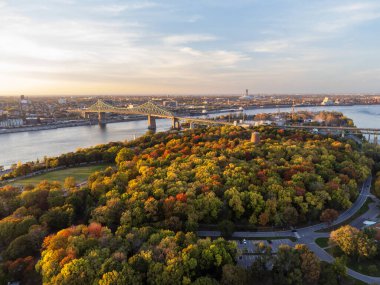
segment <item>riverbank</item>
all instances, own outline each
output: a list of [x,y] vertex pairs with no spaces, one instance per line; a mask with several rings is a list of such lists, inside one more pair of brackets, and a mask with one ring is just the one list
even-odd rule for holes
[[[91,126],[98,125],[98,121],[94,120],[88,121],[87,119],[82,121],[75,121],[45,125],[41,125],[20,127],[8,129],[0,129],[0,135],[5,134],[17,133],[24,132],[29,132],[47,130],[52,130],[62,128],[66,128],[84,126]],[[204,114],[193,114],[185,113],[179,115],[183,116],[194,117],[208,115],[216,115],[220,113],[237,113],[247,111],[257,110],[274,109],[272,108],[283,109],[290,108],[293,106],[289,104],[281,105],[270,104],[272,105],[254,106],[247,106],[244,110],[236,109],[216,109],[210,110]],[[336,107],[375,106],[377,105],[362,104],[350,105],[346,104],[338,105],[328,105],[324,106],[317,104],[311,104],[307,105],[299,105],[295,106],[296,109],[300,108],[317,107],[330,108]],[[145,120],[146,116],[142,116],[138,117],[129,118],[121,119],[108,119],[106,123],[109,124],[114,123],[129,122]]]
[[[42,160],[45,155],[52,157],[65,153],[74,151],[79,148],[89,147],[114,141],[120,141],[131,140],[147,133],[147,121],[144,119],[133,121],[108,124],[101,127],[97,125],[88,125],[75,127],[54,129],[43,131],[24,132],[12,133],[0,135],[0,144],[1,148],[0,163],[5,168],[11,167],[11,165],[20,162]],[[371,105],[339,106],[336,105],[332,106],[297,107],[296,111],[304,110],[309,111],[334,111],[341,112],[347,117],[352,119],[356,127],[363,128],[378,128],[380,119],[380,105]],[[161,120],[156,120],[157,132],[165,131],[170,129],[172,124],[171,120],[163,119]],[[276,113],[279,108],[269,108],[263,109],[244,110],[246,115],[254,115],[260,113]],[[291,108],[282,108],[280,112],[291,112]],[[212,117],[224,114],[223,113],[209,115]]]
[[[98,125],[98,121],[90,120],[92,121],[84,120],[82,121],[69,122],[46,125],[40,125],[30,126],[20,127],[8,129],[0,129],[0,135],[2,134],[6,134],[24,132],[40,131],[45,130],[50,130],[62,128],[66,128],[84,126],[89,126]],[[137,118],[115,119],[113,119],[106,122],[108,123],[115,123],[126,122],[144,120],[144,118],[140,118],[136,117]]]

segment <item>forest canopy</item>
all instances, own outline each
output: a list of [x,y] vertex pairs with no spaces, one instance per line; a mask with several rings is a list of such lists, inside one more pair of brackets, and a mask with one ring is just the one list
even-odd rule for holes
[[[265,127],[259,128],[260,142],[256,144],[250,141],[252,130],[235,127],[212,127],[212,128],[148,135],[129,143],[112,143],[88,151],[115,163],[115,167],[110,167],[103,171],[93,173],[85,186],[79,187],[69,177],[64,185],[54,182],[43,181],[37,185],[20,188],[9,186],[0,188],[0,229],[1,261],[0,280],[5,282],[16,278],[31,282],[40,278],[46,284],[118,284],[115,280],[125,280],[119,284],[180,284],[216,284],[235,263],[236,245],[221,238],[216,240],[200,239],[195,235],[200,226],[216,225],[225,222],[256,227],[269,225],[284,227],[318,222],[323,212],[330,209],[324,215],[349,208],[358,195],[360,184],[370,175],[373,161],[360,153],[357,146],[353,141],[317,135],[299,131],[286,131]],[[86,157],[86,150],[80,150],[81,157]]]

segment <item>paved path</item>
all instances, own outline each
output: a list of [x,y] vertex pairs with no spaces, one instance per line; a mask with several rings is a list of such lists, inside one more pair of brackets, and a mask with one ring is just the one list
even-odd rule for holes
[[[322,260],[330,263],[334,261],[333,257],[315,243],[315,239],[322,237],[329,237],[329,232],[317,232],[318,230],[327,229],[329,226],[325,223],[322,223],[298,229],[296,233],[290,230],[284,231],[249,232],[234,232],[233,237],[243,239],[266,237],[295,237],[299,240],[297,243],[306,245]],[[370,176],[363,184],[359,195],[357,199],[348,210],[340,214],[338,218],[333,222],[331,226],[337,225],[352,217],[364,204],[369,196],[376,202],[369,205],[369,210],[365,213],[350,223],[353,226],[360,228],[363,226],[362,222],[366,219],[372,219],[376,218],[379,212],[378,207],[380,201],[375,197],[370,194],[372,176]],[[361,274],[351,269],[347,269],[347,274],[368,284],[380,284],[380,277],[373,277]],[[198,231],[198,236],[211,237],[216,237],[220,236],[220,231]]]

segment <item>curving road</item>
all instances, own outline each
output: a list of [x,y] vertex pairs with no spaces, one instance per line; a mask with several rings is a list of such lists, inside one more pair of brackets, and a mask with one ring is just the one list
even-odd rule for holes
[[[306,227],[297,229],[297,232],[292,232],[291,230],[283,231],[247,232],[240,231],[234,233],[232,237],[243,239],[266,237],[279,237],[294,236],[298,239],[298,243],[306,245],[322,260],[330,263],[334,261],[333,257],[315,243],[315,239],[322,237],[329,237],[329,232],[322,233],[317,231],[329,228],[329,227],[342,223],[353,216],[364,204],[368,197],[371,196],[376,202],[375,206],[371,206],[369,211],[356,219],[350,224],[358,226],[361,223],[357,221],[362,221],[366,218],[371,218],[368,213],[375,217],[378,215],[377,204],[379,204],[379,200],[373,197],[370,193],[372,177],[372,175],[366,179],[361,188],[359,196],[349,209],[340,214],[339,216],[330,226],[325,223],[322,223]],[[375,277],[364,275],[348,268],[347,270],[347,274],[368,284],[380,284],[380,277]],[[198,235],[204,237],[220,237],[220,231],[198,231]]]

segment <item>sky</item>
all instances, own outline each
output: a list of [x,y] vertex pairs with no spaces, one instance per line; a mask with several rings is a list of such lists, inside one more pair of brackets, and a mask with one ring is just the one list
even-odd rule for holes
[[186,0],[147,1],[93,0],[0,0],[0,95],[47,95],[186,94],[240,94],[249,88],[250,94],[277,93],[380,93],[380,1],[312,0]]

